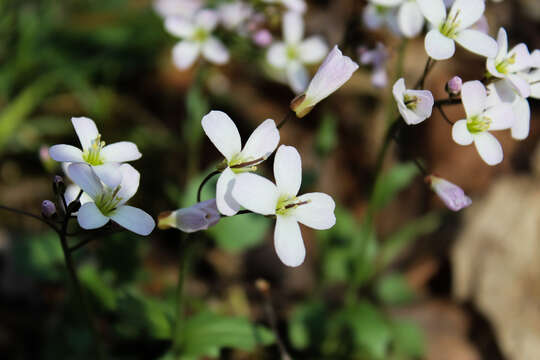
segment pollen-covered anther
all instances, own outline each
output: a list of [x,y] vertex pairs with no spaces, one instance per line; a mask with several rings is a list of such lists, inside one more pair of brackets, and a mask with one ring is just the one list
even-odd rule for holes
[[83,153],[83,158],[88,164],[93,165],[100,165],[104,163],[104,160],[100,154],[101,150],[105,147],[106,143],[103,141],[101,141],[101,136],[99,133],[98,136],[92,141],[90,146]]

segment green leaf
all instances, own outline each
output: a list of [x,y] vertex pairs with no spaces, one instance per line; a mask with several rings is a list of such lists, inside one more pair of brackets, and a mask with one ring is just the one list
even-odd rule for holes
[[97,299],[107,310],[114,311],[117,303],[116,298],[116,293],[111,284],[113,283],[114,276],[112,272],[99,272],[95,266],[90,264],[86,264],[79,267],[78,274],[81,281]]
[[218,246],[227,251],[238,252],[257,245],[262,242],[270,227],[274,220],[272,220],[256,214],[244,214],[232,217],[222,217],[218,224],[207,231],[215,239]]
[[326,319],[326,311],[323,303],[319,301],[313,301],[297,306],[294,310],[288,322],[288,332],[291,343],[296,349],[302,350],[314,345],[317,347],[324,338],[324,331]]
[[44,234],[22,238],[14,243],[14,248],[15,264],[18,271],[25,273],[39,279],[51,281],[55,281],[60,280],[65,273],[63,265],[64,260],[60,240],[55,232],[50,231]]
[[247,319],[239,317],[231,317],[219,315],[207,312],[202,312],[188,319],[181,332],[181,344],[182,354],[187,357],[200,358],[204,356],[218,357],[222,348],[236,348],[247,351],[253,351],[256,346],[262,346],[270,344],[274,342],[274,337],[271,331],[264,327],[251,324]]
[[394,320],[392,327],[392,331],[394,339],[393,344],[394,353],[402,358],[405,357],[415,359],[424,357],[424,339],[422,331],[417,324],[408,321],[398,320]]
[[316,135],[315,141],[315,145],[317,153],[322,157],[328,155],[336,147],[338,135],[337,134],[337,123],[336,119],[334,115],[330,113],[325,113],[322,119],[322,121]]
[[384,268],[392,262],[401,252],[406,246],[419,237],[433,232],[440,226],[441,220],[440,214],[435,213],[431,213],[410,222],[390,236],[383,242],[379,255],[379,268]]
[[326,250],[324,254],[323,260],[322,267],[323,274],[326,280],[330,282],[345,282],[349,277],[351,269],[350,263],[351,259],[351,253],[349,249],[344,247],[334,247]]
[[411,183],[418,173],[418,169],[414,163],[397,164],[388,171],[380,176],[376,183],[371,201],[374,209],[375,210],[381,209],[397,196],[398,193]]
[[380,301],[388,305],[397,305],[409,302],[414,298],[414,292],[410,288],[406,280],[402,274],[394,273],[385,276],[378,280],[375,287],[376,294]]

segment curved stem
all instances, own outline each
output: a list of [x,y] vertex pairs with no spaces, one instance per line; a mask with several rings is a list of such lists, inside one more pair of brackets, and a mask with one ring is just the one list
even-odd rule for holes
[[443,99],[435,101],[434,106],[440,107],[438,106],[454,105],[461,104],[462,102],[461,98],[449,98],[447,99]]
[[286,122],[292,118],[293,118],[297,115],[291,110],[290,109],[281,121],[280,121],[276,127],[279,129],[283,126],[284,126]]
[[221,173],[221,171],[217,170],[216,170],[207,175],[203,180],[199,186],[197,193],[197,202],[201,202],[201,196],[202,190],[205,184],[213,177]]
[[436,105],[438,106],[435,106],[438,110],[446,122],[451,125],[454,125],[454,122],[451,121],[446,114],[443,109],[441,105]]
[[0,205],[0,210],[3,210],[15,213],[21,215],[33,218],[40,221],[45,224],[52,228],[57,234],[60,230],[55,226],[51,223],[42,217],[25,211],[9,207],[2,205]]
[[424,70],[422,75],[415,85],[415,89],[422,89],[424,88],[424,84],[428,74],[434,66],[436,62],[437,61],[433,60],[430,56],[428,59],[425,65]]

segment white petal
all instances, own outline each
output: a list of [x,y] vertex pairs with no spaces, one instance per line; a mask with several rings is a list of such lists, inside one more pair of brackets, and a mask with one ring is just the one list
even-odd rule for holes
[[502,130],[511,128],[515,122],[515,117],[513,112],[512,105],[507,103],[501,103],[490,108],[484,112],[484,116],[485,116],[491,119],[489,130]]
[[270,46],[270,48],[268,49],[266,58],[269,64],[275,67],[280,69],[285,67],[287,63],[287,51],[286,46],[283,42],[279,42]]
[[217,64],[222,64],[226,63],[229,59],[229,53],[227,49],[221,41],[214,37],[210,37],[202,46],[202,51],[205,58],[211,62]]
[[520,72],[526,70],[533,65],[533,58],[529,52],[527,45],[523,43],[520,43],[510,50],[507,57],[514,57],[514,63],[508,65],[509,72]]
[[294,11],[301,13],[303,13],[306,11],[306,7],[307,7],[304,1],[305,0],[281,0],[281,1],[289,10]]
[[92,198],[95,198],[104,191],[101,183],[99,179],[88,164],[82,163],[74,163],[68,166],[68,174],[72,181],[80,187],[86,193]]
[[489,73],[494,76],[500,78],[504,78],[505,76],[504,74],[498,71],[497,67],[497,63],[495,59],[496,58],[487,58],[486,63],[486,67]]
[[244,173],[236,176],[236,180],[233,187],[232,192],[233,198],[242,206],[251,211],[264,215],[270,215],[275,214],[276,207],[279,195],[277,188],[271,181],[261,176],[250,173]]
[[469,145],[473,142],[473,138],[472,134],[468,131],[467,126],[467,121],[463,119],[456,122],[452,127],[452,137],[455,142],[461,145]]
[[217,207],[220,213],[227,216],[232,216],[236,214],[239,210],[241,206],[233,197],[232,192],[234,185],[236,181],[236,175],[230,168],[226,168],[223,172],[218,179],[217,183],[216,192],[216,199]]
[[255,129],[247,141],[241,153],[241,158],[249,161],[258,159],[264,157],[268,157],[276,148],[280,139],[279,131],[276,126],[275,122],[271,119],[267,119]]
[[406,89],[405,81],[404,78],[399,78],[394,84],[392,90],[393,95],[396,102],[399,103],[404,104],[404,97]]
[[211,111],[203,117],[201,123],[205,133],[214,145],[229,162],[232,157],[241,152],[241,140],[240,135],[236,126],[230,117],[225,113],[221,111]]
[[49,153],[50,157],[56,161],[61,162],[84,162],[82,155],[82,151],[76,147],[69,145],[62,144],[58,145],[55,145],[49,148]]
[[91,145],[92,141],[96,139],[99,134],[96,125],[94,121],[88,118],[84,117],[72,117],[71,120],[78,137],[82,146],[83,150],[86,150]]
[[417,3],[413,1],[406,1],[400,8],[398,12],[398,21],[399,27],[401,31],[405,36],[410,38],[415,36],[419,34],[423,27],[424,23],[424,17]]
[[174,63],[180,70],[184,70],[190,67],[194,63],[197,58],[199,54],[200,48],[199,44],[195,42],[185,40],[180,42],[174,46],[173,51],[173,59]]
[[300,59],[303,63],[308,64],[313,64],[322,61],[328,52],[328,47],[326,43],[322,38],[318,36],[314,36],[307,39],[300,44],[298,48]]
[[371,0],[371,3],[385,7],[393,7],[398,5],[402,3],[404,1],[402,0]]
[[487,164],[491,166],[499,164],[503,159],[503,151],[501,146],[497,139],[493,135],[488,132],[482,132],[474,135],[474,140],[475,146],[478,152],[481,157]]
[[106,185],[111,188],[115,188],[120,184],[122,179],[122,175],[120,171],[120,163],[105,163],[105,164],[94,166],[92,166],[92,169],[99,179]]
[[416,108],[414,111],[420,118],[425,119],[429,118],[431,116],[434,103],[434,99],[432,93],[428,90],[406,90],[405,95],[411,96],[416,98]]
[[325,230],[334,226],[336,222],[336,219],[334,214],[335,204],[334,200],[328,195],[324,193],[307,193],[298,197],[298,201],[303,202],[308,200],[308,204],[298,206],[294,209],[292,214],[296,217],[297,221],[309,227],[319,230]]
[[275,156],[273,168],[277,189],[281,195],[287,195],[287,197],[295,197],[300,188],[302,177],[302,169],[300,153],[292,146],[281,145],[278,149]]
[[509,74],[508,76],[507,74],[507,79],[511,84],[513,88],[517,91],[520,96],[526,98],[530,96],[531,92],[531,88],[527,80],[525,79],[521,76],[517,74]]
[[197,12],[194,18],[194,23],[195,21],[196,26],[204,29],[209,32],[210,32],[216,27],[219,20],[219,15],[216,11],[208,9],[204,9],[198,12]]
[[535,83],[530,85],[531,92],[530,97],[537,99],[540,99],[540,82]]
[[306,88],[309,80],[307,70],[300,62],[296,61],[288,64],[286,68],[286,72],[288,81],[291,88],[295,93],[295,94],[299,94],[303,92]]
[[128,164],[122,164],[119,169],[121,176],[120,191],[119,189],[117,196],[122,199],[119,203],[120,206],[125,203],[134,196],[138,189],[140,181],[140,174],[135,168]]
[[508,52],[508,40],[506,31],[502,26],[499,30],[498,34],[497,39],[498,50],[497,55],[495,58],[496,62],[499,62],[503,60],[506,56]]
[[152,217],[141,209],[125,205],[124,205],[117,208],[110,217],[114,221],[118,224],[126,229],[135,233],[139,235],[145,236],[151,233],[155,226],[155,222]]
[[437,29],[433,29],[427,33],[425,39],[425,48],[428,55],[432,58],[436,60],[444,60],[450,58],[454,55],[455,51],[455,44],[453,40],[444,36]]
[[421,11],[426,18],[429,22],[436,26],[440,25],[446,18],[446,9],[443,0],[417,0],[418,5]]
[[456,0],[452,6],[448,18],[453,18],[459,11],[459,15],[457,15],[457,20],[459,23],[459,29],[464,29],[469,27],[478,21],[484,12],[485,8],[484,0]]
[[530,125],[530,116],[531,116],[529,104],[526,98],[520,98],[514,103],[513,108],[515,119],[514,125],[512,126],[511,133],[513,138],[517,140],[522,140],[528,137]]
[[283,34],[286,44],[297,44],[302,40],[304,31],[304,24],[301,13],[289,11],[284,15],[283,20]]
[[102,155],[106,161],[115,162],[124,162],[131,161],[139,159],[142,155],[139,151],[137,145],[131,142],[123,141],[107,145],[101,150],[100,155]]
[[464,108],[468,118],[471,118],[480,114],[483,112],[487,105],[487,93],[486,89],[483,84],[479,81],[475,80],[476,81],[469,81],[464,83],[462,87],[461,93],[462,101]]
[[109,220],[109,218],[104,216],[97,207],[94,202],[89,202],[82,205],[78,212],[77,217],[78,222],[81,228],[88,230],[99,228],[105,225]]
[[193,34],[195,30],[193,24],[189,22],[186,18],[182,17],[175,17],[171,16],[166,18],[165,23],[165,27],[168,32],[178,37],[183,38],[190,38]]
[[300,230],[299,224],[293,216],[284,216],[278,215],[276,219],[276,224],[274,236],[274,246],[279,259],[286,265],[292,267],[296,267],[302,264],[305,258],[306,252],[302,237]]
[[487,35],[479,31],[466,29],[458,33],[455,38],[455,41],[468,50],[479,55],[489,58],[491,57],[495,57],[497,53],[497,43],[494,39]]

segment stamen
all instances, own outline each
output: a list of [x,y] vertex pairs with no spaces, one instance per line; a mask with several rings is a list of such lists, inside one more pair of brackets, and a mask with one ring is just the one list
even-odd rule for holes
[[230,168],[233,169],[243,168],[247,167],[251,167],[252,165],[256,165],[266,160],[267,158],[267,156],[263,156],[263,157],[250,161],[245,162],[237,164],[231,165]]

